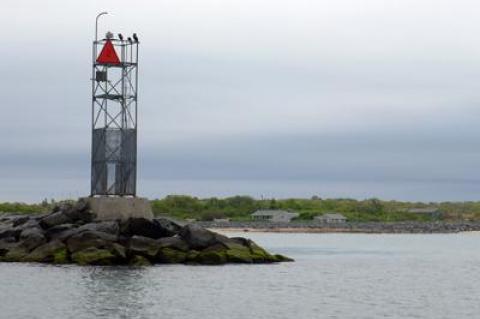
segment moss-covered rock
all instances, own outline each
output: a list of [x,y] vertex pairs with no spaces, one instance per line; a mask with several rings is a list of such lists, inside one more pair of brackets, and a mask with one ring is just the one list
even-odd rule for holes
[[217,241],[216,236],[217,234],[197,225],[188,224],[180,230],[179,234],[186,242],[190,248],[200,250],[208,247],[218,242]]
[[200,253],[196,250],[189,250],[186,256],[186,263],[194,264],[197,263],[197,259]]
[[136,255],[142,255],[150,259],[154,259],[156,256],[160,248],[156,240],[142,236],[136,236],[136,235],[130,238],[128,248],[131,254]]
[[206,248],[202,250],[202,252],[206,252],[210,251],[217,252],[226,252],[224,251],[228,248],[226,246],[221,243],[217,243],[213,245]]
[[13,241],[10,241],[0,240],[0,262],[5,261],[5,256],[12,248],[16,246],[16,244],[14,241],[14,239],[11,240]]
[[19,244],[17,244],[17,245],[13,247],[7,252],[3,258],[3,261],[12,262],[18,262],[23,261],[25,257],[29,254],[29,252],[26,248]]
[[66,242],[68,249],[72,254],[78,251],[83,250],[90,247],[103,248],[110,243],[117,242],[117,236],[107,233],[96,231],[82,231],[84,232],[79,232],[71,236]]
[[225,264],[227,261],[227,259],[225,251],[201,251],[197,256],[195,260],[197,262],[203,264],[210,265],[214,265]]
[[252,241],[250,241],[249,246],[252,255],[252,259],[254,263],[262,263],[277,262],[277,261],[276,257],[269,253],[265,250],[256,244]]
[[257,263],[291,261],[288,257],[272,255],[252,241],[244,238],[232,238],[213,232],[198,225],[190,225],[182,226],[166,219],[149,220],[134,218],[123,222],[118,220],[106,221],[94,221],[93,216],[85,202],[80,202],[74,205],[59,206],[47,215],[36,217],[25,216],[9,218],[0,218],[0,261],[27,262],[64,263],[72,262],[83,265],[93,264],[98,265],[122,264],[145,265],[156,263],[186,263],[216,265],[227,263]]
[[161,238],[157,240],[157,244],[161,247],[166,247],[181,251],[188,252],[189,248],[188,244],[182,239],[180,237],[174,236],[176,237],[167,237]]
[[238,247],[233,247],[229,249],[225,252],[227,259],[229,262],[238,263],[251,263],[253,262],[253,258],[252,253],[251,253],[249,248],[238,245]]
[[126,260],[127,258],[127,252],[125,247],[120,244],[116,243],[111,243],[107,245],[107,248],[116,256],[118,260]]
[[166,247],[159,249],[157,256],[156,255],[156,260],[162,263],[182,263],[186,261],[187,259],[187,254],[186,252],[167,247]]
[[58,250],[53,254],[53,263],[58,264],[65,264],[69,262],[68,253],[66,248],[62,248]]
[[138,255],[134,255],[130,260],[128,265],[141,267],[145,266],[149,266],[152,265],[150,261],[146,258],[142,256]]
[[25,229],[21,232],[19,240],[20,240],[21,244],[26,250],[30,252],[31,251],[37,247],[47,242],[44,233],[44,231],[39,227],[30,227],[32,228],[27,228]]
[[78,264],[83,265],[110,265],[114,263],[115,259],[115,255],[107,249],[99,249],[95,247],[90,247],[74,253],[71,257],[72,261]]
[[66,245],[61,242],[57,240],[49,242],[38,247],[31,252],[26,256],[24,257],[22,261],[35,262],[48,262],[63,263],[68,262],[68,259],[66,249]]

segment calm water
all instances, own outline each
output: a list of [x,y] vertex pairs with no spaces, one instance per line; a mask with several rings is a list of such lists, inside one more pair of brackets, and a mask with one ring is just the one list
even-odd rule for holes
[[107,267],[49,266],[21,264],[0,264],[0,318],[222,318],[436,318],[480,318],[480,234],[473,233],[446,235],[368,235],[346,234],[244,234],[273,251],[295,257],[297,262],[273,265],[193,266],[174,265],[145,268]]

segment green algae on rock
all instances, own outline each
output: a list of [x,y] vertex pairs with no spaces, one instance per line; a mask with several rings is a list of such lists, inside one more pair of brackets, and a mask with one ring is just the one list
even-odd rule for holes
[[101,249],[94,247],[90,247],[76,252],[71,256],[72,261],[78,264],[83,265],[109,265],[114,264],[115,255],[107,249]]
[[129,265],[134,266],[141,267],[146,266],[150,266],[152,265],[150,261],[146,258],[142,256],[136,255],[132,257],[129,262]]
[[187,258],[187,254],[186,252],[174,249],[172,248],[164,247],[159,249],[159,251],[156,257],[156,260],[161,263],[181,263],[185,262]]

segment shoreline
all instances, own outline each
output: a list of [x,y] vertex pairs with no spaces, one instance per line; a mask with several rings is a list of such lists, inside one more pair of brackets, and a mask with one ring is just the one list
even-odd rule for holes
[[310,228],[306,229],[302,228],[276,228],[274,229],[268,228],[206,228],[212,231],[224,233],[273,233],[296,234],[373,234],[413,234],[411,235],[420,234],[449,234],[472,233],[480,233],[480,230],[470,230],[454,232],[385,232],[379,232],[358,230],[336,229]]
[[399,222],[385,223],[381,222],[359,223],[349,223],[333,225],[303,222],[287,223],[271,223],[245,222],[216,223],[214,222],[197,222],[197,224],[212,230],[224,232],[261,232],[284,233],[352,233],[375,234],[440,234],[470,232],[480,231],[480,222]]

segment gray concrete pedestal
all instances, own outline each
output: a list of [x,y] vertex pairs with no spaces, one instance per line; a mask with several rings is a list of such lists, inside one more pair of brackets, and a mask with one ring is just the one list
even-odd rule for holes
[[109,220],[125,220],[129,218],[140,218],[153,219],[153,215],[150,203],[147,198],[129,197],[113,197],[102,196],[98,197],[89,197],[82,199],[89,203],[92,212],[96,214],[96,220],[102,221]]

